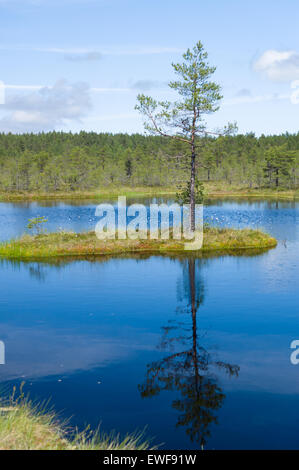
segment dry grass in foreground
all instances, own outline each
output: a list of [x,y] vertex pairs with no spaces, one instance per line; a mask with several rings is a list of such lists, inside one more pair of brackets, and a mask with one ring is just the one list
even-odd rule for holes
[[52,412],[46,412],[42,407],[34,405],[28,399],[16,400],[13,404],[9,402],[0,407],[0,450],[145,450],[150,448],[149,443],[144,440],[143,432],[125,436],[122,440],[118,434],[105,435],[99,432],[92,432],[88,430],[80,433],[75,430],[72,431],[58,422],[56,415]]

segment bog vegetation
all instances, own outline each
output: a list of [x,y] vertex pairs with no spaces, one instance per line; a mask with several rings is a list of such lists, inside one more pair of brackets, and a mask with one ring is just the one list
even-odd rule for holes
[[[104,255],[136,253],[148,253],[155,254],[184,252],[184,240],[175,240],[171,238],[168,240],[132,239],[122,240],[99,240],[96,236],[95,232],[86,232],[78,233],[61,231],[56,233],[44,233],[37,235],[31,235],[25,234],[20,239],[0,243],[0,258],[15,259],[33,259],[50,258],[70,256],[75,257],[88,255],[92,256],[99,255]],[[275,247],[277,243],[276,239],[265,233],[259,230],[249,229],[240,229],[213,227],[205,225],[204,230],[203,246],[198,255],[202,252],[216,252],[237,254],[239,250],[254,249],[265,249]]]

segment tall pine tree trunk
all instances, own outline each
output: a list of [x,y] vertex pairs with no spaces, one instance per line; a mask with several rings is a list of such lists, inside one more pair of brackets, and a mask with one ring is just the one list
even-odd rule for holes
[[190,187],[190,207],[191,211],[190,218],[191,231],[194,232],[195,230],[195,161],[196,157],[195,148],[195,129],[197,116],[196,112],[196,108],[194,106],[193,111],[193,120],[192,124],[191,143],[191,164]]
[[191,165],[190,186],[190,219],[191,231],[194,232],[195,230],[195,150],[193,145],[192,144]]

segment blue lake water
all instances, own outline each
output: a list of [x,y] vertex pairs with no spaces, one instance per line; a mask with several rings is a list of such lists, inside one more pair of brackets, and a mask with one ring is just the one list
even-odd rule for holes
[[[232,449],[299,448],[299,367],[290,363],[290,342],[299,338],[298,273],[299,223],[299,203],[259,201],[213,201],[204,210],[205,220],[211,223],[239,227],[248,226],[262,228],[275,236],[279,242],[277,247],[265,253],[238,257],[226,256],[198,259],[190,257],[145,256],[118,258],[103,258],[54,263],[18,262],[0,261],[0,340],[5,343],[6,363],[0,366],[0,386],[6,391],[25,380],[25,392],[38,401],[51,399],[51,403],[62,418],[72,416],[71,423],[81,428],[88,423],[94,428],[100,424],[104,431],[116,430],[124,434],[147,427],[146,435],[166,449]],[[39,215],[48,218],[48,230],[60,228],[79,231],[94,228],[96,202],[0,203],[0,239],[5,240],[23,233],[28,219]]]

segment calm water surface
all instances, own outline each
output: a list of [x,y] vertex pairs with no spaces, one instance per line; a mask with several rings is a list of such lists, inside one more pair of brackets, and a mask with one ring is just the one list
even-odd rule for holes
[[[299,338],[298,278],[299,218],[299,204],[292,202],[227,202],[215,201],[205,208],[205,220],[215,224],[263,228],[279,239],[278,247],[263,254],[251,256],[196,259],[188,257],[172,258],[159,256],[86,260],[53,264],[0,261],[0,338],[6,346],[6,365],[0,365],[0,386],[10,389],[25,380],[25,391],[38,400],[51,399],[52,404],[62,417],[72,417],[72,423],[82,428],[87,422],[94,428],[100,423],[104,431],[117,430],[124,433],[147,427],[147,435],[154,438],[154,443],[169,449],[195,449],[203,446],[208,449],[271,448],[299,448],[299,367],[290,363],[290,341]],[[22,234],[28,218],[45,215],[49,220],[49,231],[60,227],[78,231],[93,228],[97,220],[94,216],[96,202],[81,202],[75,203],[0,203],[0,238],[4,240]]]

